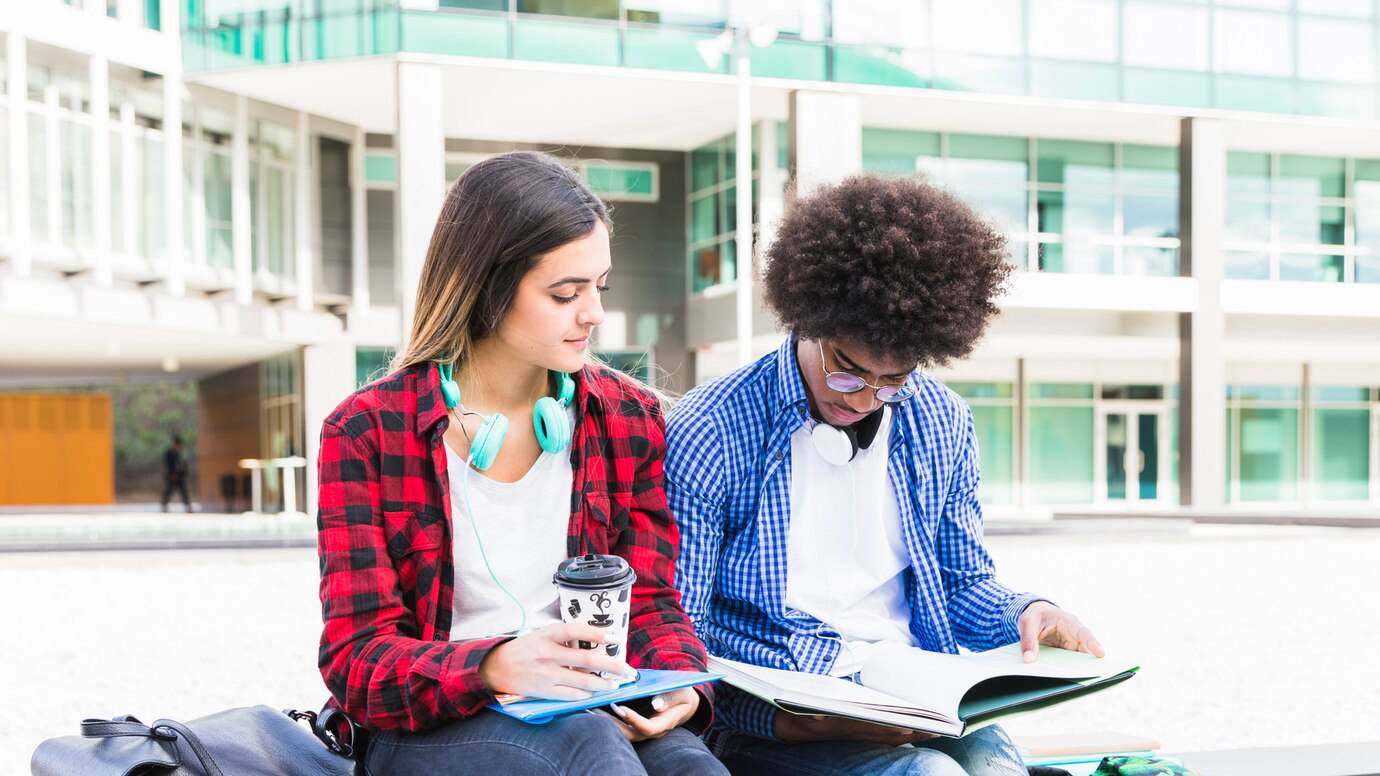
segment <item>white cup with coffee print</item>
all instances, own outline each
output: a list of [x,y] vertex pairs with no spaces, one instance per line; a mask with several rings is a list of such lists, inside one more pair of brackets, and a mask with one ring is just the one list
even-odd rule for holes
[[605,631],[609,639],[602,644],[585,641],[574,642],[570,645],[583,649],[603,649],[606,654],[626,662],[627,639],[632,587],[637,574],[624,559],[618,556],[592,553],[568,559],[559,564],[553,580],[558,589],[561,612],[564,622],[586,624]]

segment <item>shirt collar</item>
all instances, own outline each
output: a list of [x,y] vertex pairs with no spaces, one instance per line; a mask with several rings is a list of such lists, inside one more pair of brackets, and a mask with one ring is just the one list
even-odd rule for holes
[[435,425],[446,419],[448,415],[440,388],[440,378],[438,365],[434,362],[427,362],[418,368],[416,375],[417,385],[417,399],[416,412],[418,420],[418,430],[425,434],[430,433]]
[[798,364],[796,348],[799,337],[792,331],[776,353],[778,385],[778,397],[779,405],[782,410],[808,407],[808,403],[806,391]]

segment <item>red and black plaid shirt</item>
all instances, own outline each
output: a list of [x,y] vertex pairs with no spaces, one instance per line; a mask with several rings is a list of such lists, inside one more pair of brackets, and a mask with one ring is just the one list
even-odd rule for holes
[[[417,730],[476,713],[494,699],[479,677],[479,663],[503,637],[449,642],[454,588],[447,461],[441,437],[449,422],[434,364],[405,368],[352,394],[324,421],[320,454],[318,538],[324,627],[318,663],[333,698],[356,722],[377,730]],[[705,670],[705,650],[681,607],[673,577],[679,538],[663,492],[664,422],[657,399],[623,375],[607,368],[587,366],[576,374],[576,425],[571,446],[573,485],[566,553],[610,553],[625,558],[637,573],[629,627],[628,662],[635,667]],[[701,710],[711,707],[706,693]]]

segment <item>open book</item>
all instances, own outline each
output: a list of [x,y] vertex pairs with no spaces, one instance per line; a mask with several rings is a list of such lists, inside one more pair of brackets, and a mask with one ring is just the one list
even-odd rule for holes
[[1140,669],[1137,665],[1051,647],[1041,647],[1037,663],[1023,663],[1017,643],[989,651],[956,655],[932,652],[899,645],[882,649],[863,665],[860,684],[841,678],[761,667],[710,656],[708,669],[724,676],[722,680],[791,713],[839,716],[955,737],[1010,717],[1094,693],[1130,678]]

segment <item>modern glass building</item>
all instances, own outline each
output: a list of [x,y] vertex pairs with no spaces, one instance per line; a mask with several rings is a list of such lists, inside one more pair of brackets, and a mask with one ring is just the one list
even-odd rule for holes
[[[317,423],[347,391],[379,372],[405,331],[421,260],[445,186],[476,160],[517,147],[562,155],[614,206],[616,279],[597,344],[603,356],[676,392],[738,366],[737,154],[751,153],[753,211],[761,247],[787,206],[787,187],[857,171],[926,176],[968,198],[1008,235],[1018,274],[998,322],[974,356],[937,374],[973,406],[984,464],[983,498],[990,511],[1200,509],[1380,509],[1380,2],[1371,0],[859,0],[29,0],[0,10],[0,384],[180,375],[202,379],[206,478],[238,458],[314,452]],[[752,51],[752,148],[736,144],[733,58],[703,55],[719,34],[741,24],[775,29],[774,43]],[[760,306],[748,333],[756,353],[768,352],[783,336]]]

